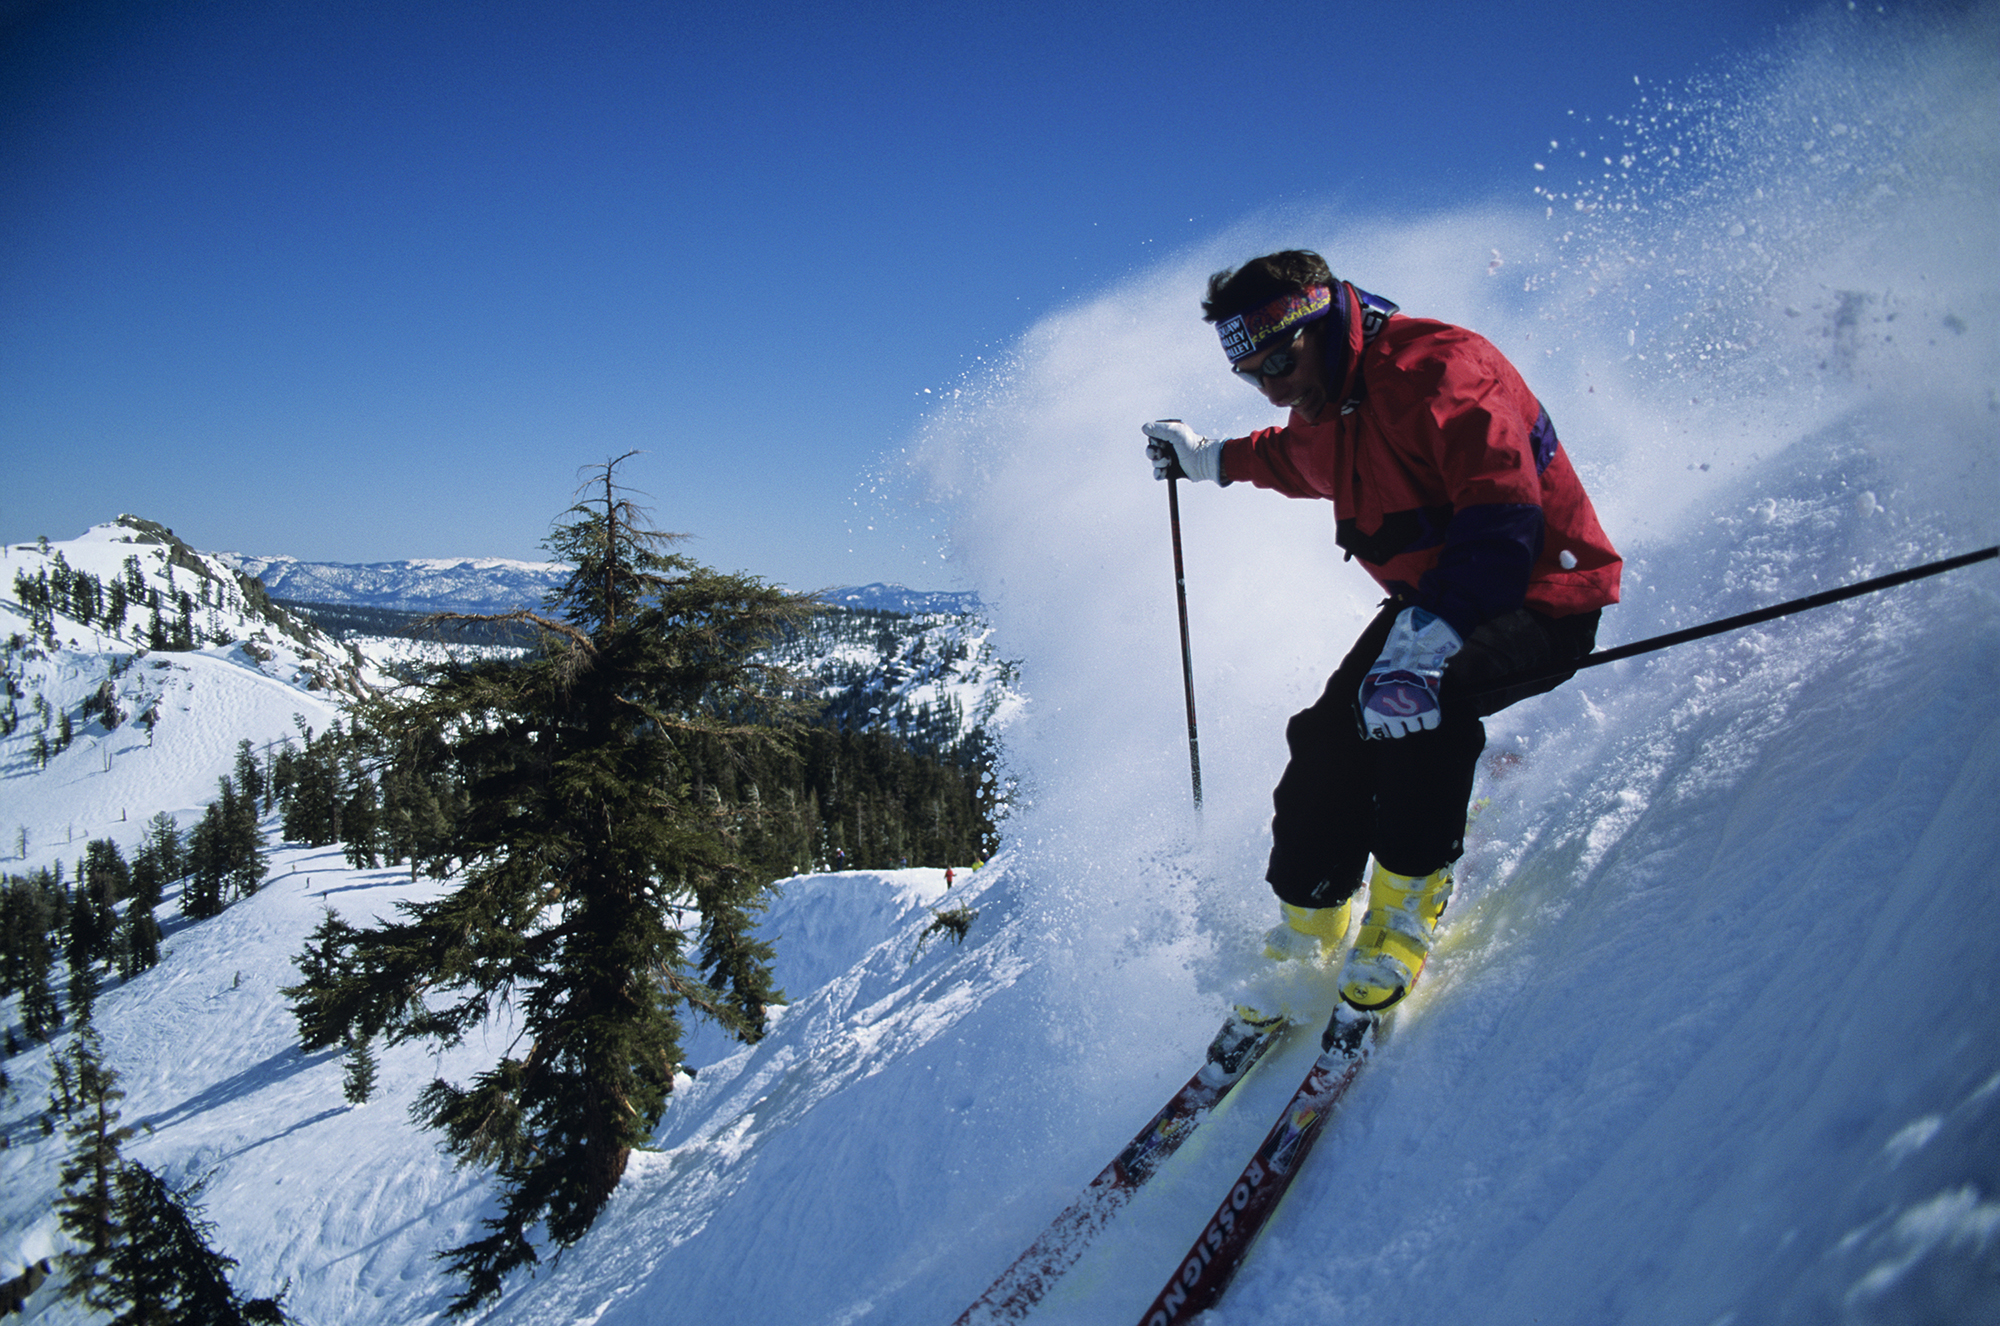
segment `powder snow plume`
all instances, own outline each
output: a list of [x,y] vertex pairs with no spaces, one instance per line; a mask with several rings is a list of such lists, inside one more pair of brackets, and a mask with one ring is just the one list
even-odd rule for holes
[[[1044,861],[1050,931],[1087,963],[1108,949],[1180,950],[1195,972],[1210,941],[1269,909],[1261,875],[1268,790],[1282,766],[1284,718],[1310,702],[1378,595],[1359,568],[1340,565],[1328,507],[1247,490],[1183,484],[1182,519],[1206,806],[1198,831],[1192,815],[1166,497],[1142,458],[1141,422],[1178,416],[1208,436],[1232,436],[1279,420],[1225,368],[1197,305],[1209,272],[1284,246],[1317,248],[1338,274],[1417,313],[1474,327],[1510,354],[1547,407],[1628,565],[1625,603],[1607,614],[1600,645],[1619,644],[1715,614],[1737,553],[1725,546],[1710,566],[1685,566],[1669,551],[1716,519],[1777,510],[1788,456],[1820,466],[1829,447],[1856,471],[1845,513],[1847,558],[1825,573],[1889,565],[1993,542],[2000,370],[1995,85],[1992,5],[1940,25],[1829,11],[1769,52],[1689,89],[1640,88],[1624,113],[1569,123],[1523,175],[1522,201],[1418,217],[1372,215],[1346,203],[1266,213],[1035,325],[1003,366],[970,376],[908,452],[917,486],[949,514],[951,554],[993,610],[1001,652],[1022,660],[1031,709],[1008,743],[1026,792],[1011,841]],[[1825,587],[1784,562],[1760,573],[1742,608]],[[1096,989],[1079,1001],[1125,1009],[1135,991]]]

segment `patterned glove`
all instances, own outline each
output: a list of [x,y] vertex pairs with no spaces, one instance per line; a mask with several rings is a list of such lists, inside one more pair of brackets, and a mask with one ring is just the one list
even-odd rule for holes
[[1360,716],[1365,739],[1396,738],[1437,726],[1441,719],[1438,694],[1446,662],[1463,646],[1460,636],[1447,622],[1422,608],[1406,608],[1395,621],[1382,653],[1365,676],[1359,691]]
[[1143,425],[1142,431],[1149,439],[1147,453],[1153,462],[1156,479],[1183,478],[1223,483],[1221,468],[1222,442],[1203,438],[1179,420],[1162,420]]

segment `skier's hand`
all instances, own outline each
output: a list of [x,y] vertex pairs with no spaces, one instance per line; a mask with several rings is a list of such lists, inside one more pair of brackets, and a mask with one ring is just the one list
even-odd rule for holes
[[1437,726],[1441,719],[1438,695],[1445,664],[1463,646],[1460,636],[1447,622],[1421,608],[1406,608],[1395,621],[1382,652],[1365,677],[1359,690],[1359,710],[1364,738],[1396,738]]
[[1155,479],[1186,478],[1224,484],[1221,469],[1222,442],[1203,438],[1179,420],[1164,420],[1144,424],[1141,431],[1148,437],[1147,454],[1153,462]]

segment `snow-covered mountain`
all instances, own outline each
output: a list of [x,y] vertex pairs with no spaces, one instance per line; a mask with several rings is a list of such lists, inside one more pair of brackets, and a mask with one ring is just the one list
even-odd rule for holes
[[891,730],[921,750],[955,757],[971,755],[985,762],[999,735],[1023,708],[1017,665],[996,655],[991,625],[975,615],[950,610],[906,615],[900,611],[841,608],[814,618],[772,653],[774,659],[804,679],[827,704],[826,721],[855,730]]
[[[541,606],[547,593],[561,585],[570,571],[566,564],[493,558],[417,559],[354,564],[306,561],[290,556],[266,556],[227,552],[212,555],[243,575],[261,581],[272,597],[294,603],[357,605],[417,613],[441,612],[496,613]],[[970,591],[926,591],[881,583],[830,590],[820,597],[839,607],[914,615],[977,615],[978,595]]]
[[7,695],[0,702],[0,820],[10,854],[33,863],[76,854],[90,837],[110,837],[129,853],[151,814],[163,810],[189,820],[215,797],[216,779],[230,771],[239,743],[248,740],[262,753],[272,742],[297,738],[301,723],[323,730],[347,699],[384,680],[364,654],[286,612],[222,558],[197,552],[156,523],[128,514],[61,543],[13,545],[0,556],[0,636]]
[[417,559],[361,564],[310,562],[287,556],[255,556],[236,553],[216,554],[244,575],[260,580],[273,597],[299,603],[354,604],[418,613],[453,611],[491,614],[541,606],[547,593],[564,582],[570,569],[561,563],[488,558]]
[[[1014,665],[996,657],[976,592],[924,591],[877,583],[825,592],[820,598],[836,610],[811,624],[777,653],[830,703],[830,719],[850,727],[892,729],[934,753],[956,753],[969,742],[982,751],[1019,704]],[[437,645],[412,643],[401,631],[430,641],[434,635],[417,627],[421,615],[438,612],[495,613],[542,606],[545,596],[569,574],[566,565],[481,558],[343,564],[218,552],[210,557],[260,584],[302,620],[318,622],[380,664],[436,654]],[[384,620],[384,612],[341,613],[343,606],[411,615],[406,622]]]
[[826,602],[846,608],[890,612],[908,615],[934,615],[977,616],[981,610],[979,598],[975,591],[930,591],[912,590],[900,585],[877,582],[866,586],[842,588],[825,592],[820,596]]
[[[127,514],[70,539],[0,549],[12,596],[0,592],[0,624],[7,694],[0,698],[0,766],[13,774],[49,773],[69,784],[87,766],[120,771],[116,779],[92,779],[60,808],[17,814],[0,798],[0,821],[19,843],[71,845],[100,804],[119,807],[121,828],[99,832],[131,850],[147,818],[159,808],[187,817],[205,805],[245,739],[261,751],[332,722],[346,699],[391,683],[401,663],[484,646],[439,643],[415,628],[425,611],[502,611],[564,569],[491,559],[346,567],[197,551],[154,520]],[[966,596],[914,594],[878,585],[866,597],[902,607],[867,609],[844,605],[809,623],[773,653],[827,701],[829,720],[854,729],[886,729],[938,756],[983,760],[1021,703],[1014,666],[995,657],[988,627],[967,612],[936,610],[912,616],[901,608],[964,603]],[[282,584],[307,585],[377,610],[369,619],[424,637],[321,630],[315,612],[277,602],[254,573],[275,566]],[[285,568],[322,577],[302,581]]]

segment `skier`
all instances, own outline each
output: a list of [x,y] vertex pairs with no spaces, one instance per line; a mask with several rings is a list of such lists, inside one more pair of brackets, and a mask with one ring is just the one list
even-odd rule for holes
[[[1388,1008],[1410,992],[1422,970],[1450,895],[1487,714],[1558,686],[1570,673],[1508,687],[1506,677],[1581,659],[1593,650],[1601,609],[1618,600],[1620,564],[1546,412],[1501,351],[1473,331],[1400,313],[1396,305],[1334,277],[1318,253],[1288,249],[1213,275],[1203,306],[1235,373],[1291,414],[1286,424],[1228,440],[1208,440],[1177,419],[1143,425],[1156,477],[1252,484],[1291,496],[1333,501],[1337,544],[1361,562],[1390,595],[1313,704],[1288,722],[1289,763],[1275,789],[1268,879],[1283,917],[1267,937],[1265,955],[1282,964],[1322,961],[1344,945],[1369,856],[1374,860],[1360,932],[1338,975],[1340,998],[1364,1013]],[[1278,982],[1247,991],[1237,1013],[1256,1026],[1284,1017]]]

